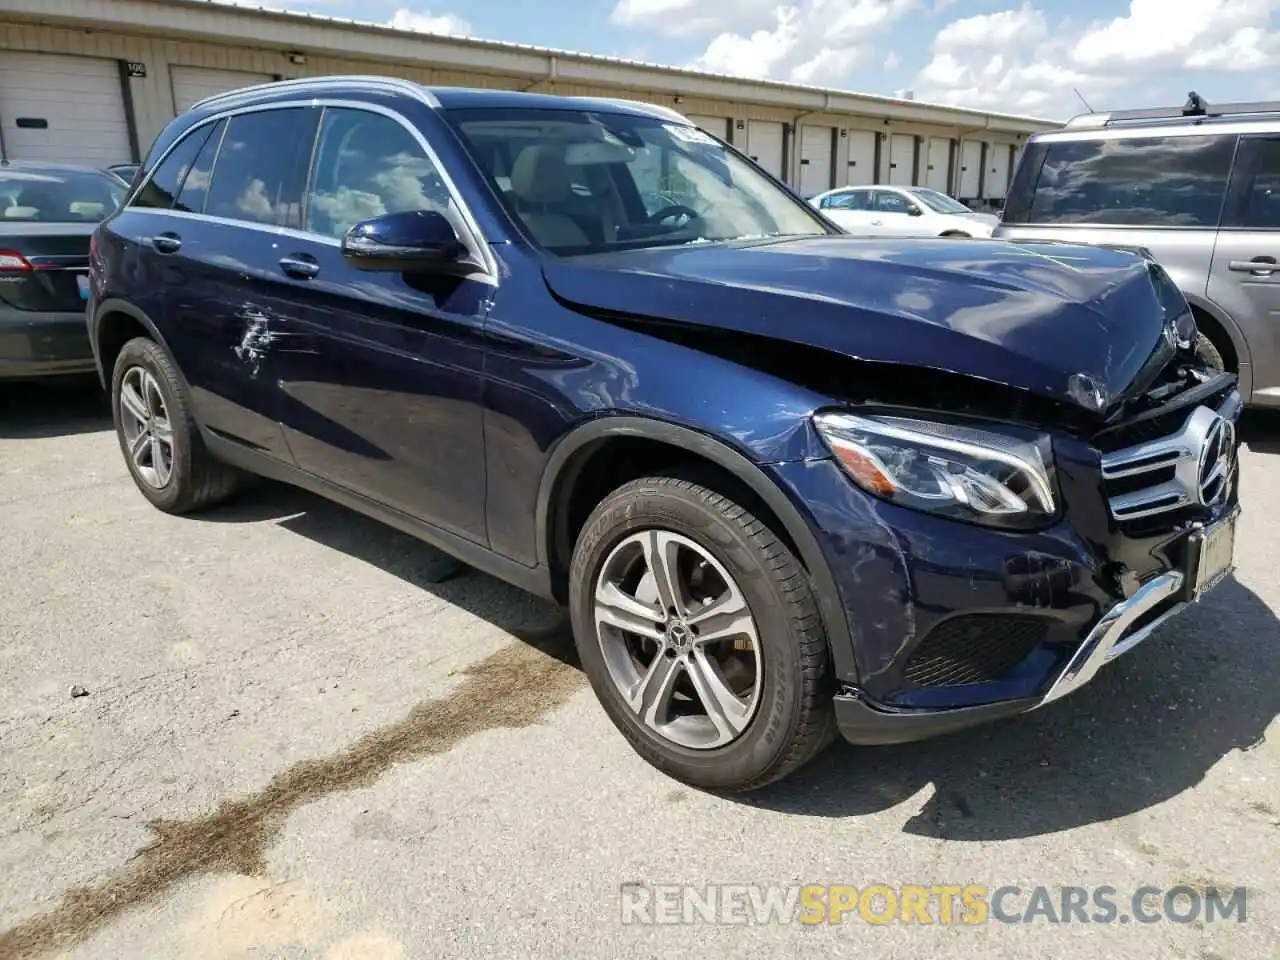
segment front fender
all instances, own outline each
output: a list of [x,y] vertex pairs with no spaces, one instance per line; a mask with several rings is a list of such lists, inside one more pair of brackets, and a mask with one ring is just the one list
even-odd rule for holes
[[852,634],[829,563],[819,544],[812,518],[769,477],[766,465],[756,464],[734,448],[694,429],[644,417],[618,415],[589,420],[563,436],[551,450],[539,487],[536,511],[538,562],[549,570],[565,569],[571,548],[563,507],[579,471],[596,444],[611,438],[626,437],[652,440],[685,450],[728,471],[757,495],[779,520],[797,549],[807,572],[824,623],[836,673],[843,681],[857,678]]

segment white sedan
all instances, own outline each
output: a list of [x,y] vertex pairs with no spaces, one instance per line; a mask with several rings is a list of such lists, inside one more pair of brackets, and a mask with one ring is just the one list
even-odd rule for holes
[[931,188],[877,185],[844,187],[823,193],[811,199],[810,203],[847,232],[859,235],[881,236],[990,238],[999,221],[996,216],[973,212],[953,198]]

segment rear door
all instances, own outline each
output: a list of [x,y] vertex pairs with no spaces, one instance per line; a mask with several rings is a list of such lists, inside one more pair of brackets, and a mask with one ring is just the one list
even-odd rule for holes
[[1223,216],[1223,223],[1215,246],[1208,285],[1208,297],[1236,322],[1248,342],[1251,354],[1254,395],[1261,394],[1274,403],[1280,401],[1280,136],[1252,136],[1241,138]]
[[129,298],[144,308],[161,331],[191,389],[198,418],[216,435],[285,462],[291,460],[278,422],[276,389],[268,366],[279,322],[264,294],[265,280],[277,271],[283,235],[301,226],[301,200],[319,109],[311,106],[245,110],[209,125],[202,142],[181,141],[160,166],[170,167],[162,184],[160,172],[138,192],[141,209],[129,211],[112,224],[118,231],[129,231],[140,253],[141,270],[136,271]]

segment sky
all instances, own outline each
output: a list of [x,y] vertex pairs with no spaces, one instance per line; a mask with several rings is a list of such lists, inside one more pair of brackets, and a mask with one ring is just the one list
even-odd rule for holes
[[1210,102],[1280,98],[1280,0],[938,0],[483,0],[230,0],[237,3],[391,24],[404,29],[525,43],[749,77],[781,80],[893,96],[910,90],[916,99],[1061,120],[1086,110],[1082,99],[1094,110],[1181,105],[1193,89]]

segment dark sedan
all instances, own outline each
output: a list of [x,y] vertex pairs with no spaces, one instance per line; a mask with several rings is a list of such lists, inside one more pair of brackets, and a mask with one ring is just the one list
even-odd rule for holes
[[94,364],[85,326],[84,309],[88,294],[88,255],[91,234],[101,220],[115,210],[128,189],[116,176],[94,168],[30,162],[10,162],[0,165],[0,380],[93,372]]

